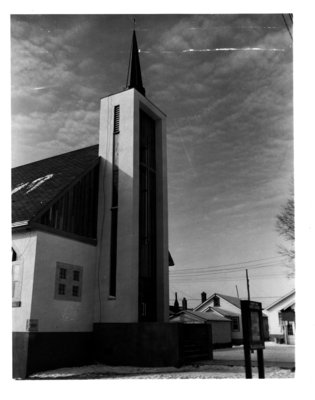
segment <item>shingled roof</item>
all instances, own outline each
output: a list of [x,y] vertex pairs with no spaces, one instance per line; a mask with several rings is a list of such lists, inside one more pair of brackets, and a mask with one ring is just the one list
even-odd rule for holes
[[78,179],[84,173],[98,163],[98,145],[95,145],[48,158],[21,166],[12,169],[12,220],[13,226],[25,224],[33,218],[47,205],[51,202],[70,185]]

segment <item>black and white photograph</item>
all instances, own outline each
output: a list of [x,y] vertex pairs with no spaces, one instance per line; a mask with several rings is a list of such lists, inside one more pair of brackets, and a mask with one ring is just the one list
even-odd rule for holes
[[101,13],[11,13],[10,18],[11,128],[12,298],[12,380],[19,381],[185,379],[295,379],[296,339],[295,206],[293,72],[294,13],[211,13],[211,6],[208,13],[106,13]]

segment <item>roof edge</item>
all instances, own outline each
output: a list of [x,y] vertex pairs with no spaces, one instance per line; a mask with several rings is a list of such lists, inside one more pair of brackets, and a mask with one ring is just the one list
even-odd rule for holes
[[281,297],[277,300],[267,307],[264,309],[268,311],[269,310],[283,301],[290,297],[290,296],[295,295],[295,289],[292,289],[290,292],[285,295]]

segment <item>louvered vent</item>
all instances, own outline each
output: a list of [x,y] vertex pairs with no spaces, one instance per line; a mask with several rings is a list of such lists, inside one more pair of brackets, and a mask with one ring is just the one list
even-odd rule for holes
[[119,132],[120,115],[120,106],[118,105],[114,107],[114,134],[118,134]]

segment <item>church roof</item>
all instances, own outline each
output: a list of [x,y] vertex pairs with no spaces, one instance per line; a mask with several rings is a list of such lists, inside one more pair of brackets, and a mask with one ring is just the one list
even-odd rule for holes
[[83,174],[98,163],[98,144],[78,150],[73,151],[14,168],[12,170],[12,220],[13,226],[25,225],[32,219],[46,206],[50,203],[57,197]]

